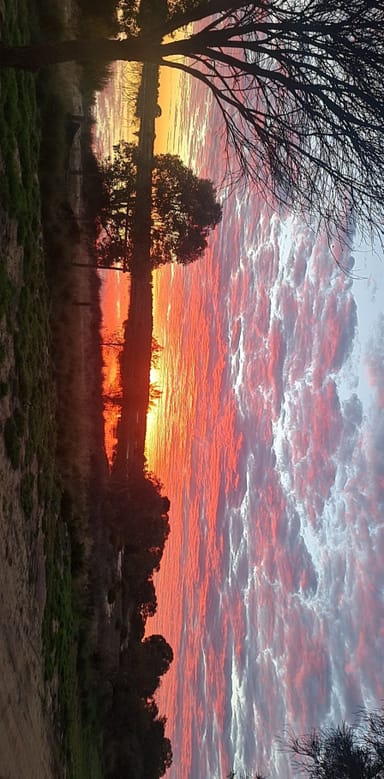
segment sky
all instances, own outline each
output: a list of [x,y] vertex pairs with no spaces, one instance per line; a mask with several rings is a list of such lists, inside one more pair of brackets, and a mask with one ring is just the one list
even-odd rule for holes
[[[158,613],[148,624],[149,632],[161,632],[174,648],[175,660],[158,694],[160,710],[168,717],[167,732],[173,743],[174,763],[168,774],[171,779],[222,779],[231,767],[263,771],[272,779],[293,775],[279,740],[289,726],[300,732],[345,718],[351,719],[360,705],[376,706],[383,697],[382,665],[384,630],[384,464],[384,364],[383,261],[378,247],[366,247],[357,232],[353,246],[330,246],[328,238],[287,212],[273,210],[250,185],[230,192],[225,189],[221,129],[208,95],[198,86],[182,80],[162,89],[163,126],[157,130],[158,144],[182,156],[198,175],[214,179],[223,205],[223,218],[203,259],[186,268],[169,266],[156,272],[154,283],[154,334],[163,348],[157,380],[164,390],[149,425],[147,448],[148,464],[160,478],[171,501],[171,531],[157,580]],[[114,122],[104,108],[102,128]],[[353,273],[343,274],[335,260]]]

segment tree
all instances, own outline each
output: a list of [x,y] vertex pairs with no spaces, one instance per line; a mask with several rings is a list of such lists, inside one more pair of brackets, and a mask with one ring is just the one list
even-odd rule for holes
[[381,779],[384,775],[384,709],[371,713],[363,713],[361,724],[357,726],[342,725],[318,730],[314,730],[302,736],[291,735],[284,747],[291,756],[294,768],[310,779]]
[[159,366],[160,359],[163,349],[162,345],[159,343],[154,335],[152,335],[151,352],[151,364],[154,368],[158,368]]
[[246,773],[242,771],[240,772],[236,772],[236,771],[232,769],[228,774],[226,778],[227,779],[267,779],[266,777],[262,775],[258,772],[256,774],[252,774]]
[[[154,267],[173,261],[187,264],[199,258],[206,248],[208,235],[221,219],[221,206],[216,200],[216,191],[211,181],[199,178],[176,156],[167,154],[155,156],[152,179],[151,260]],[[136,174],[138,159],[138,150],[135,145],[122,141],[114,147],[114,160],[107,160],[103,167],[105,195],[105,206],[100,215],[101,237],[97,244],[101,265],[111,265],[118,262],[129,267],[133,249],[133,231],[135,212]]]
[[240,0],[191,0],[158,15],[158,20],[124,39],[77,40],[36,44],[24,47],[3,45],[0,52],[0,65],[31,69],[68,60],[131,60],[151,62],[183,71],[204,84],[211,92],[218,107],[226,132],[228,158],[231,163],[235,154],[240,174],[249,174],[263,189],[285,204],[315,212],[324,220],[330,220],[342,227],[346,219],[360,217],[372,228],[381,224],[384,210],[383,112],[384,100],[384,0],[335,0],[331,4],[320,0],[304,0],[299,4],[290,0],[259,0],[255,2]]
[[147,664],[153,668],[158,676],[164,675],[168,670],[170,665],[173,660],[173,651],[171,647],[167,642],[162,635],[154,634],[144,639],[141,645]]
[[149,617],[153,617],[157,610],[157,599],[153,580],[150,578],[141,582],[135,594],[135,599],[142,617],[145,621]]
[[168,670],[173,659],[173,652],[171,647],[161,635],[153,635],[146,638],[142,641],[123,650],[121,654],[121,663],[123,668],[131,677],[134,685],[137,691],[144,700],[153,696],[160,683],[160,677],[164,675]]
[[148,407],[149,409],[154,408],[162,396],[162,390],[156,382],[151,382],[149,386],[149,396]]
[[153,175],[153,216],[152,239],[152,254],[154,266],[175,260],[187,265],[199,258],[204,252],[207,246],[207,239],[210,232],[220,221],[222,216],[221,206],[216,200],[216,191],[211,181],[198,178],[176,155],[165,154],[155,157]]
[[114,154],[112,159],[108,158],[101,167],[101,174],[103,185],[103,205],[98,214],[99,234],[96,248],[99,264],[105,267],[110,267],[116,264],[121,264],[123,268],[127,269],[127,256],[129,252],[129,242],[134,216],[138,149],[134,144],[121,142],[113,147]]
[[144,779],[152,779],[163,776],[172,763],[172,750],[170,740],[164,736],[165,725],[166,721],[166,717],[160,717],[153,722],[151,727],[147,732],[143,750],[144,756]]

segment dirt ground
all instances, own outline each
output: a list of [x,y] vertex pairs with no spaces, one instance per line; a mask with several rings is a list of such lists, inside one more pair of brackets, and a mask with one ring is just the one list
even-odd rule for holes
[[[37,504],[27,522],[20,505],[20,485],[23,473],[13,469],[5,450],[3,435],[0,435],[0,669],[1,673],[0,696],[0,779],[58,779],[63,776],[52,721],[52,689],[47,689],[44,683],[44,661],[42,653],[41,630],[46,597],[44,556],[41,509]],[[21,285],[22,271],[22,251],[16,241],[16,226],[4,213],[0,213],[0,259],[5,262],[14,282]],[[0,341],[6,349],[6,358],[1,367],[5,375],[12,376],[14,359],[12,341],[7,333],[4,320],[0,325]],[[75,213],[79,213],[80,203],[79,189],[81,183],[78,177],[69,182],[71,204]],[[11,398],[7,396],[0,400],[0,432],[11,411]],[[87,329],[89,310],[80,308],[78,312],[80,327],[79,348],[83,349],[83,331]],[[87,299],[87,273],[78,273],[78,295],[80,300]],[[79,94],[74,90],[73,112],[80,113]],[[84,440],[79,442],[79,456],[87,459],[84,430]],[[79,151],[79,139],[74,146],[74,160],[76,164]],[[84,377],[78,376],[81,384]]]
[[[41,645],[41,626],[45,601],[45,586],[43,540],[41,528],[42,520],[37,506],[28,526],[20,504],[20,483],[22,475],[19,470],[13,470],[5,451],[4,440],[1,434],[0,439],[0,665],[1,673],[0,696],[0,779],[41,779],[60,776],[55,767],[53,744],[53,732],[48,709],[50,704],[45,697]],[[2,255],[16,283],[21,273],[22,255],[16,241],[16,226],[3,214],[0,220],[0,237]],[[12,341],[7,335],[3,321],[1,326],[1,340],[7,351],[6,362],[1,368],[8,374],[12,374],[13,355]],[[0,422],[1,430],[10,412],[10,399],[8,395],[0,401]]]
[[41,624],[45,600],[44,563],[41,531],[38,531],[35,548],[31,548],[23,514],[17,507],[19,503],[17,495],[17,476],[10,468],[1,443],[0,466],[1,470],[0,485],[2,504],[0,528],[0,662],[1,671],[0,700],[0,779],[42,779],[60,776],[55,767],[52,726],[45,701],[41,644]]

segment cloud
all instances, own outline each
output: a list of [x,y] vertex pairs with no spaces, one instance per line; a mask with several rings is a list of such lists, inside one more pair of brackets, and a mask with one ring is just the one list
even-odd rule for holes
[[376,401],[380,409],[384,409],[384,314],[378,318],[375,336],[369,342],[365,359],[367,367],[369,381],[376,394]]

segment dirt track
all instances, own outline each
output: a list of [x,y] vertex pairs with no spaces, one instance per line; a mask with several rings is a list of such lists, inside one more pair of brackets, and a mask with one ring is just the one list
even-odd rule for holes
[[[45,587],[43,541],[41,528],[42,520],[37,504],[27,524],[20,502],[20,486],[22,475],[19,469],[13,470],[5,450],[2,434],[0,440],[0,662],[1,674],[0,697],[0,779],[43,779],[60,775],[53,765],[53,733],[48,712],[49,698],[45,700],[41,643],[41,626],[45,601]],[[2,257],[16,285],[21,274],[21,251],[16,242],[16,227],[3,214],[1,220],[1,239]],[[0,324],[1,343],[6,350],[6,358],[2,365],[3,378],[13,373],[13,348],[3,320]],[[0,401],[0,430],[11,411],[11,398],[7,396]]]
[[[30,516],[26,518],[21,506],[20,495],[23,473],[19,468],[13,469],[6,452],[3,435],[0,434],[0,665],[1,673],[0,696],[0,779],[60,779],[63,775],[58,755],[59,749],[54,734],[52,715],[55,681],[48,690],[44,682],[44,660],[42,650],[42,623],[46,598],[44,545],[42,527],[43,522],[42,509],[36,501]],[[1,212],[0,217],[0,260],[4,262],[17,290],[22,284],[22,251],[16,240],[17,230],[14,222]],[[11,380],[14,370],[13,340],[3,319],[0,323],[0,343],[7,354],[2,363],[0,379]],[[12,412],[12,396],[8,395],[0,399],[0,433],[3,431],[5,422]],[[79,182],[74,178],[72,182],[71,201],[75,207],[79,199]],[[78,93],[73,108],[79,110]],[[79,287],[79,296],[84,295],[84,290]]]

